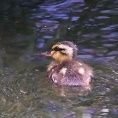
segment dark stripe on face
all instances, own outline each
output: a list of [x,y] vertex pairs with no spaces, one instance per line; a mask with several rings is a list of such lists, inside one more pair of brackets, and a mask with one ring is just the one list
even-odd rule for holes
[[53,51],[61,51],[65,50],[65,49],[57,47],[56,47],[51,50]]
[[61,54],[66,55],[68,55],[62,51],[66,50],[63,48],[56,47],[51,50],[56,52],[54,52],[55,54],[58,50]]

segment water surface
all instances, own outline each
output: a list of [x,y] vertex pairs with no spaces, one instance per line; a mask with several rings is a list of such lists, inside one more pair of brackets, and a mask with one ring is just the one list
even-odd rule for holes
[[[118,37],[118,31],[117,33],[118,25],[118,20],[117,16],[118,6],[118,1],[107,0],[97,1],[95,3],[91,3],[78,0],[69,0],[63,1],[63,0],[59,2],[55,1],[49,2],[45,2],[32,9],[30,13],[23,14],[17,18],[11,15],[6,17],[1,17],[0,30],[0,117],[3,118],[117,118],[118,114],[118,85]],[[95,72],[95,76],[93,80],[93,88],[91,92],[83,94],[79,92],[77,88],[59,88],[51,84],[48,80],[46,76],[46,67],[50,60],[34,55],[40,52],[46,50],[54,43],[63,40],[69,40],[74,42],[78,45],[79,51],[79,58],[83,59],[89,63],[93,67]]]

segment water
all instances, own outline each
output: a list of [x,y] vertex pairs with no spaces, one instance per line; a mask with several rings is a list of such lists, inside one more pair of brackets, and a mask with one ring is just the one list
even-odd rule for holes
[[[67,0],[58,2],[56,1],[49,2],[45,2],[37,7],[32,9],[30,13],[23,14],[17,18],[12,16],[8,17],[2,17],[0,25],[0,118],[117,118],[118,116],[118,85],[118,38],[117,40],[118,35],[117,31],[118,25],[117,11],[118,1],[107,0],[97,1],[95,3],[91,3],[78,0]],[[93,83],[93,88],[91,92],[85,93],[78,91],[78,88],[59,88],[51,84],[47,79],[45,69],[50,60],[34,55],[40,52],[46,50],[54,43],[61,40],[69,40],[74,42],[78,45],[79,51],[79,58],[83,59],[93,66],[95,73],[95,77]]]

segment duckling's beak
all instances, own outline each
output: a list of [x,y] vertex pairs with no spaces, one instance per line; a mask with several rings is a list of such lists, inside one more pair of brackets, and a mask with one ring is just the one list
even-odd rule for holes
[[51,57],[51,53],[47,51],[46,52],[42,52],[41,55],[44,56]]

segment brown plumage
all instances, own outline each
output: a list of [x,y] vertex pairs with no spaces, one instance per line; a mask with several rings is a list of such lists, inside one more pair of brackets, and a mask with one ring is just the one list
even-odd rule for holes
[[79,86],[84,87],[89,86],[91,81],[91,77],[93,76],[93,71],[91,67],[83,62],[79,60],[77,60],[77,46],[71,42],[69,41],[62,41],[57,43],[53,46],[52,47],[50,54],[47,55],[50,56],[54,59],[49,65],[47,70],[48,74],[48,77],[56,84],[60,85],[75,86]]

